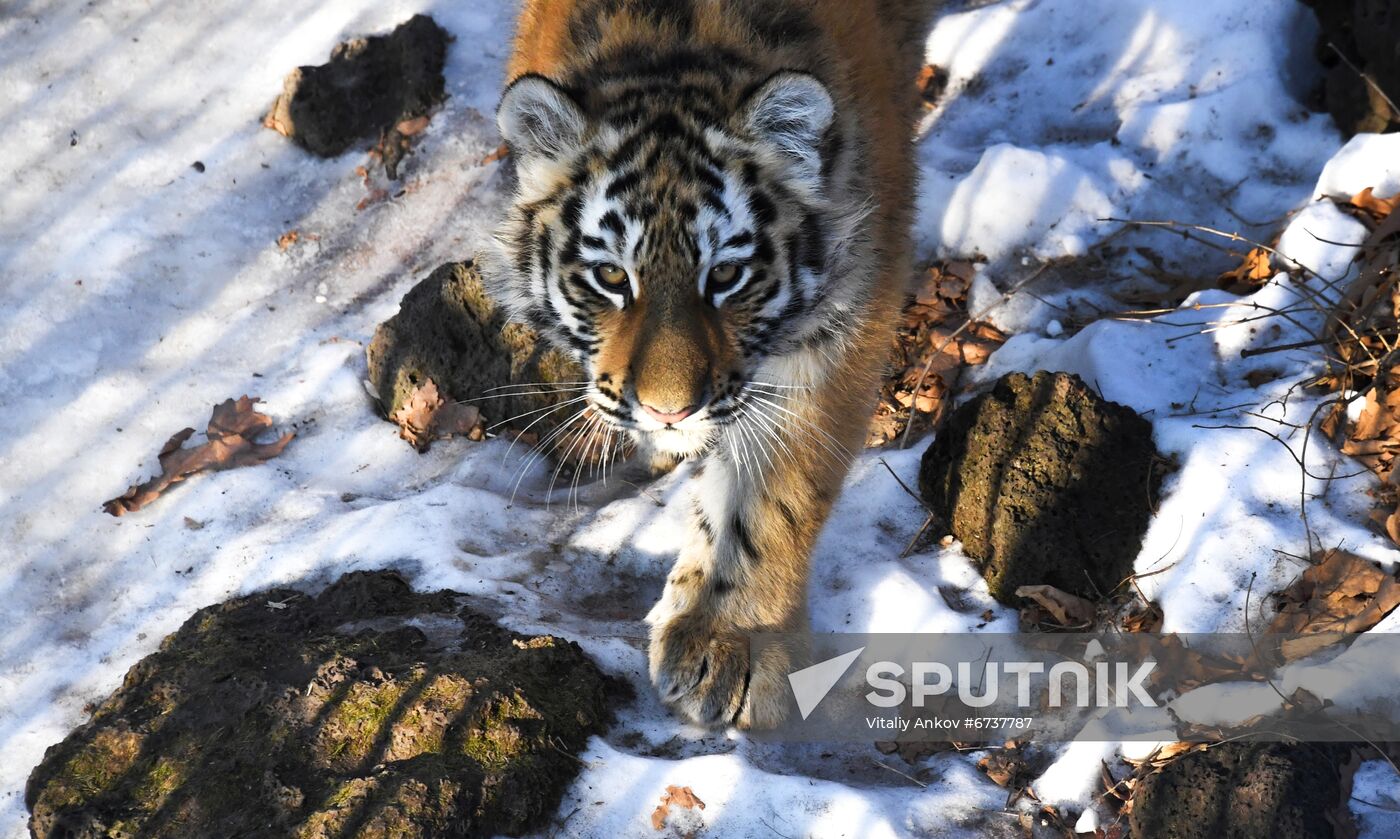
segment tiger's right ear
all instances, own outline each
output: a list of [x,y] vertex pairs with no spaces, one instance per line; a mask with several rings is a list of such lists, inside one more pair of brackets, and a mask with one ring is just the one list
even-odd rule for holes
[[497,120],[500,133],[514,153],[524,160],[541,157],[556,161],[577,150],[581,144],[587,120],[580,106],[568,92],[543,76],[531,74],[520,77],[507,88],[498,107]]

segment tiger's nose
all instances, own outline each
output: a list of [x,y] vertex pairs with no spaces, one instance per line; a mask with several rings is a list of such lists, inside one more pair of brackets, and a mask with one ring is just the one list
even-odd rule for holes
[[694,413],[697,409],[697,405],[691,405],[676,411],[666,411],[642,402],[641,406],[646,413],[654,419],[667,425],[672,425],[680,422]]

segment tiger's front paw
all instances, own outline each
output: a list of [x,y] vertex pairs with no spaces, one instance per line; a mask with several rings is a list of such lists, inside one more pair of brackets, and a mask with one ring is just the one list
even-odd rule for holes
[[650,676],[663,701],[691,721],[713,729],[732,724],[742,729],[771,728],[782,722],[786,706],[787,655],[780,649],[766,649],[756,661],[751,657],[749,637],[728,623],[697,611],[665,615],[664,602],[653,611],[650,650]]

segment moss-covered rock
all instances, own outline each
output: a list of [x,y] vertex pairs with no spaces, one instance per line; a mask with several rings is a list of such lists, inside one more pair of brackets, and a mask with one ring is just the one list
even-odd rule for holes
[[468,609],[455,593],[416,594],[392,572],[347,575],[313,599],[290,589],[265,591],[201,610],[129,672],[122,687],[99,705],[90,721],[51,749],[30,777],[27,794],[34,837],[355,837],[421,837],[519,834],[547,821],[580,765],[573,754],[604,727],[620,686],[599,671],[574,643],[550,636],[518,637]]
[[572,414],[568,410],[545,411],[577,395],[577,391],[554,392],[556,388],[571,387],[583,377],[579,366],[564,353],[543,343],[530,327],[507,320],[505,313],[488,297],[475,264],[469,261],[443,265],[413,288],[403,299],[398,313],[379,327],[367,351],[370,383],[375,387],[387,417],[397,411],[424,382],[431,379],[444,399],[476,404],[491,422],[521,417],[514,427],[543,435]]
[[992,390],[958,408],[923,457],[920,473],[921,494],[964,546],[965,553],[978,560],[993,597],[1013,605],[1017,586],[1045,584],[1090,598],[1109,591],[1131,572],[1152,512],[1158,476],[1150,424],[1127,407],[1104,400],[1071,374],[1040,372],[1032,378],[1013,373],[1000,379]]
[[1349,783],[1344,782],[1341,767],[1346,749],[1332,744],[1310,743],[1291,744],[1232,741],[1182,756],[1139,782],[1132,800],[1129,823],[1134,839],[1196,839],[1200,837],[1229,837],[1233,839],[1330,838],[1349,834],[1334,822],[1350,822]]

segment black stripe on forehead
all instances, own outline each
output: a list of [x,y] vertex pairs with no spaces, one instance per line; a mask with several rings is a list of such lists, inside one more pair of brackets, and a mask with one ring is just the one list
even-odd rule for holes
[[667,27],[683,38],[688,37],[694,32],[694,0],[582,0],[573,11],[571,25],[575,42],[580,44],[595,45],[601,41],[606,24],[613,18],[625,13],[656,28]]
[[747,57],[736,51],[713,44],[702,48],[682,47],[658,53],[653,44],[634,43],[622,45],[577,74],[577,78],[571,80],[573,88],[589,90],[597,88],[596,81],[611,81],[632,79],[691,80],[698,78],[711,77],[718,83],[728,84],[740,74],[752,74],[755,65]]
[[732,11],[738,12],[758,37],[770,46],[791,46],[816,40],[822,32],[810,13],[792,3],[764,3],[751,0],[730,0],[729,6]]
[[685,82],[678,83],[672,79],[645,79],[629,82],[609,91],[611,100],[598,114],[599,120],[618,127],[639,124],[661,106],[673,108],[683,107],[686,113],[702,124],[721,124],[725,119],[726,111],[718,90],[711,85]]
[[642,179],[642,171],[635,169],[629,169],[616,177],[609,183],[605,190],[605,199],[613,200],[637,187]]
[[609,209],[599,220],[600,227],[620,238],[625,234],[625,224],[620,214],[614,209]]
[[617,169],[635,163],[645,152],[647,159],[643,165],[644,170],[656,164],[664,150],[681,149],[718,169],[719,163],[710,152],[703,136],[698,130],[687,124],[676,111],[667,109],[654,112],[650,119],[630,127],[630,133],[606,159],[605,164],[609,169]]

